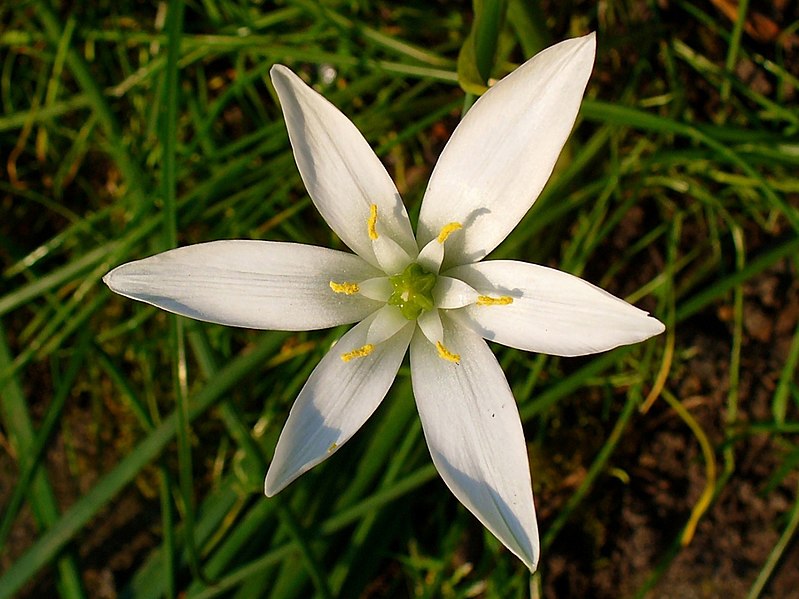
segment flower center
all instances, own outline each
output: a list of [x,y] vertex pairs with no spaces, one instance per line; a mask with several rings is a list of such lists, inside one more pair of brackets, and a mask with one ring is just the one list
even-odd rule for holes
[[418,263],[411,263],[400,273],[388,278],[394,290],[386,303],[398,307],[405,318],[412,321],[417,319],[422,312],[434,308],[432,292],[437,280],[436,275],[426,271]]

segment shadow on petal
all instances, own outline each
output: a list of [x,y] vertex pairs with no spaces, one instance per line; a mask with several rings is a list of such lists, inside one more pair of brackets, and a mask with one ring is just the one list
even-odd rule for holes
[[320,411],[314,405],[319,397],[310,396],[309,401],[298,409],[297,402],[292,409],[285,427],[282,432],[275,454],[268,470],[265,482],[265,494],[272,497],[300,476],[332,455],[346,442],[341,428],[328,426]]
[[[430,452],[434,463],[446,485],[462,504],[513,553],[522,560],[531,571],[536,570],[539,554],[539,540],[537,523],[534,517],[527,527],[516,515],[519,511],[524,512],[531,508],[521,504],[533,501],[532,495],[527,497],[517,496],[505,499],[500,492],[485,481],[478,480],[455,467],[451,463],[442,453],[435,451],[431,447]],[[531,509],[534,515],[534,504]]]

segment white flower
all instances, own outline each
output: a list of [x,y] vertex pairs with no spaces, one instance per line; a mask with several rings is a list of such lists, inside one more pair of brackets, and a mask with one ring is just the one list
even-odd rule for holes
[[233,326],[291,331],[318,329],[360,321],[325,356],[300,392],[281,435],[265,483],[266,495],[273,495],[342,446],[374,412],[391,385],[409,346],[414,395],[433,462],[451,491],[495,535],[533,571],[538,561],[539,544],[527,454],[518,410],[504,374],[484,339],[525,350],[564,356],[583,355],[641,341],[665,330],[661,323],[644,312],[574,276],[538,265],[506,260],[479,262],[507,236],[538,197],[572,128],[593,64],[596,38],[593,34],[548,47],[496,84],[475,103],[444,148],[424,196],[416,237],[393,181],[356,127],[336,108],[282,65],[270,72],[282,106],[297,165],[310,196],[327,223],[355,254],[300,244],[263,241],[217,241],[176,249],[116,268],[103,279],[114,292],[190,317]]

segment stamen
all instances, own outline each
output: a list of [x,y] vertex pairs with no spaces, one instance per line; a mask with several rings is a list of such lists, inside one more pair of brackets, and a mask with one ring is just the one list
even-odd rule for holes
[[378,240],[378,234],[376,230],[377,214],[378,209],[376,204],[372,204],[370,207],[370,216],[367,224],[368,228],[368,232],[369,238],[373,241]]
[[436,346],[439,355],[442,359],[458,364],[460,363],[460,355],[451,352],[445,347],[441,341],[437,341]]
[[359,285],[356,283],[345,282],[341,283],[330,281],[329,284],[330,288],[336,293],[341,293],[347,295],[352,295],[358,293],[360,290]]
[[334,442],[328,447],[327,452],[329,454],[336,450],[338,446],[337,443]]
[[494,297],[483,295],[478,296],[476,304],[484,306],[503,305],[508,305],[513,303],[513,298],[509,296],[504,296]]
[[341,358],[343,362],[348,362],[356,358],[362,358],[368,356],[374,349],[376,347],[372,344],[367,344],[359,348],[342,354],[341,353]]
[[454,232],[458,230],[462,229],[462,225],[457,222],[452,222],[442,227],[442,228],[437,238],[438,244],[443,244],[450,235]]

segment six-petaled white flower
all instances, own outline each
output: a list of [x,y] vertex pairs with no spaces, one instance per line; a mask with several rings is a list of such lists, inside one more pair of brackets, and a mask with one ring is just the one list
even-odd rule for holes
[[228,240],[183,247],[118,267],[103,279],[113,291],[195,319],[235,326],[289,331],[317,329],[358,322],[322,359],[299,394],[279,439],[265,482],[266,495],[273,495],[342,446],[373,413],[389,390],[409,346],[413,390],[433,463],[452,492],[495,535],[533,571],[537,565],[539,545],[527,452],[518,410],[504,374],[484,339],[524,350],[564,356],[583,355],[646,339],[663,331],[664,325],[644,312],[574,276],[542,266],[505,260],[479,262],[517,225],[541,191],[572,128],[594,62],[594,34],[562,42],[538,54],[496,84],[477,101],[459,125],[443,151],[425,192],[415,237],[402,201],[389,175],[355,126],[336,108],[283,65],[270,72],[281,103],[297,165],[310,197],[329,226],[355,254],[294,243]]

